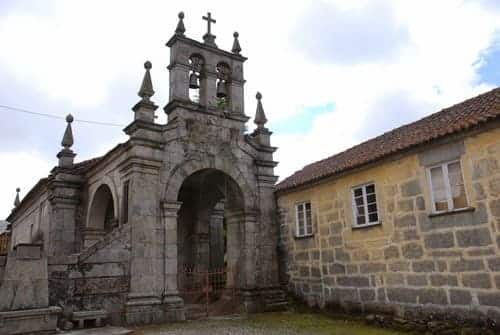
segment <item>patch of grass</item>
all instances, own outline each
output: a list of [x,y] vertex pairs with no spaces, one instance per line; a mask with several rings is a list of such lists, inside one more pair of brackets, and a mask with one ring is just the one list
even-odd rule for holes
[[400,335],[407,334],[401,332],[369,326],[361,322],[353,320],[347,320],[332,318],[323,314],[307,312],[303,313],[278,312],[274,313],[253,314],[247,318],[226,320],[228,319],[207,320],[193,321],[181,323],[173,323],[161,325],[141,327],[136,330],[136,335],[151,335],[174,331],[191,330],[200,330],[200,334],[208,333],[210,330],[214,330],[226,328],[239,329],[237,328],[255,329],[272,332],[272,334],[287,333],[295,334],[342,335]]

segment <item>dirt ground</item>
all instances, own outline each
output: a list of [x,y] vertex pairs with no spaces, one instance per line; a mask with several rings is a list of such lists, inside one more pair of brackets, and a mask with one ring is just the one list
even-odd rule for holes
[[252,315],[247,318],[243,317],[238,317],[216,318],[205,320],[190,321],[179,323],[173,323],[162,325],[148,326],[135,329],[134,335],[246,335],[303,335],[307,334],[330,335],[400,335],[405,334],[400,332],[368,326],[360,322],[346,320],[334,319],[324,315],[308,312],[304,313],[296,312],[284,312],[280,313],[269,313]]

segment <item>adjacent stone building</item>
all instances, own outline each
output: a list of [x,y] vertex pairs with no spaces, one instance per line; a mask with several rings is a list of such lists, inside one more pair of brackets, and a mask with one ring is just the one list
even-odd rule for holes
[[290,290],[310,303],[325,307],[337,307],[370,313],[393,312],[406,318],[434,320],[439,317],[476,322],[500,322],[500,88],[491,91],[438,112],[416,122],[400,127],[331,157],[306,166],[278,184],[277,191],[282,257],[282,280]]
[[[11,278],[8,265],[19,245],[41,246],[42,254],[38,251],[39,266],[46,264],[46,279],[48,283],[46,306],[62,307],[63,326],[79,317],[96,316],[96,321],[105,316],[114,324],[140,324],[185,319],[183,288],[185,269],[211,270],[217,269],[225,274],[224,284],[239,300],[246,311],[256,311],[282,304],[285,300],[279,287],[277,250],[278,234],[274,196],[275,181],[273,153],[277,150],[270,145],[271,132],[265,127],[266,119],[261,101],[262,95],[257,93],[256,129],[251,133],[247,133],[244,99],[244,58],[236,32],[231,52],[217,47],[210,25],[215,22],[208,13],[208,30],[201,43],[185,36],[184,14],[180,12],[178,25],[167,45],[170,49],[170,71],[169,100],[164,109],[169,118],[166,124],[155,123],[155,114],[158,107],[151,99],[154,93],[151,77],[151,62],[145,62],[145,74],[139,93],[140,100],[132,109],[130,124],[123,130],[130,138],[115,147],[103,156],[78,163],[74,162],[72,123],[74,118],[69,114],[58,163],[47,178],[41,179],[16,206],[8,218],[12,229],[11,247],[3,278]],[[0,299],[11,296],[8,289],[17,283],[4,281],[0,289]],[[0,315],[9,308],[0,303]]]

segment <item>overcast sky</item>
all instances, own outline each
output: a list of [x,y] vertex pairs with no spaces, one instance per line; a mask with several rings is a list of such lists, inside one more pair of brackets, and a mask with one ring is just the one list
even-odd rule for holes
[[[243,55],[249,58],[246,64],[246,114],[253,117],[255,109],[255,91],[261,91],[269,128],[273,131],[272,144],[279,147],[275,157],[280,163],[276,171],[282,179],[310,162],[326,157],[383,132],[500,85],[500,0],[425,0],[421,1],[373,0],[306,1],[201,1],[15,0],[0,0],[0,104],[38,112],[63,116],[70,112],[78,119],[94,120],[125,125],[131,122],[133,115],[130,109],[138,100],[136,93],[142,80],[144,60],[153,62],[152,76],[156,94],[152,99],[160,106],[167,104],[169,51],[164,45],[175,29],[178,11],[185,11],[186,36],[200,40],[207,26],[200,18],[209,10],[217,21],[213,29],[219,48],[231,49],[233,31],[239,31]],[[65,121],[24,114],[0,108],[0,218],[6,217],[12,208],[16,187],[21,187],[21,197],[58,162],[56,158],[65,125]],[[74,122],[76,161],[103,154],[118,142],[126,140],[121,127],[102,126]],[[163,111],[158,109],[158,122],[165,122]]]

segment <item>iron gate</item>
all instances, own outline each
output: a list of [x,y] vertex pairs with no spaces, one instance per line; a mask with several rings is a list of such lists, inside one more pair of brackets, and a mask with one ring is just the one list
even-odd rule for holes
[[186,311],[186,318],[191,319],[219,315],[234,314],[238,304],[235,288],[227,288],[228,278],[228,272],[226,268],[218,269],[207,269],[185,266],[179,274],[179,281],[178,286],[181,297],[183,297]]

